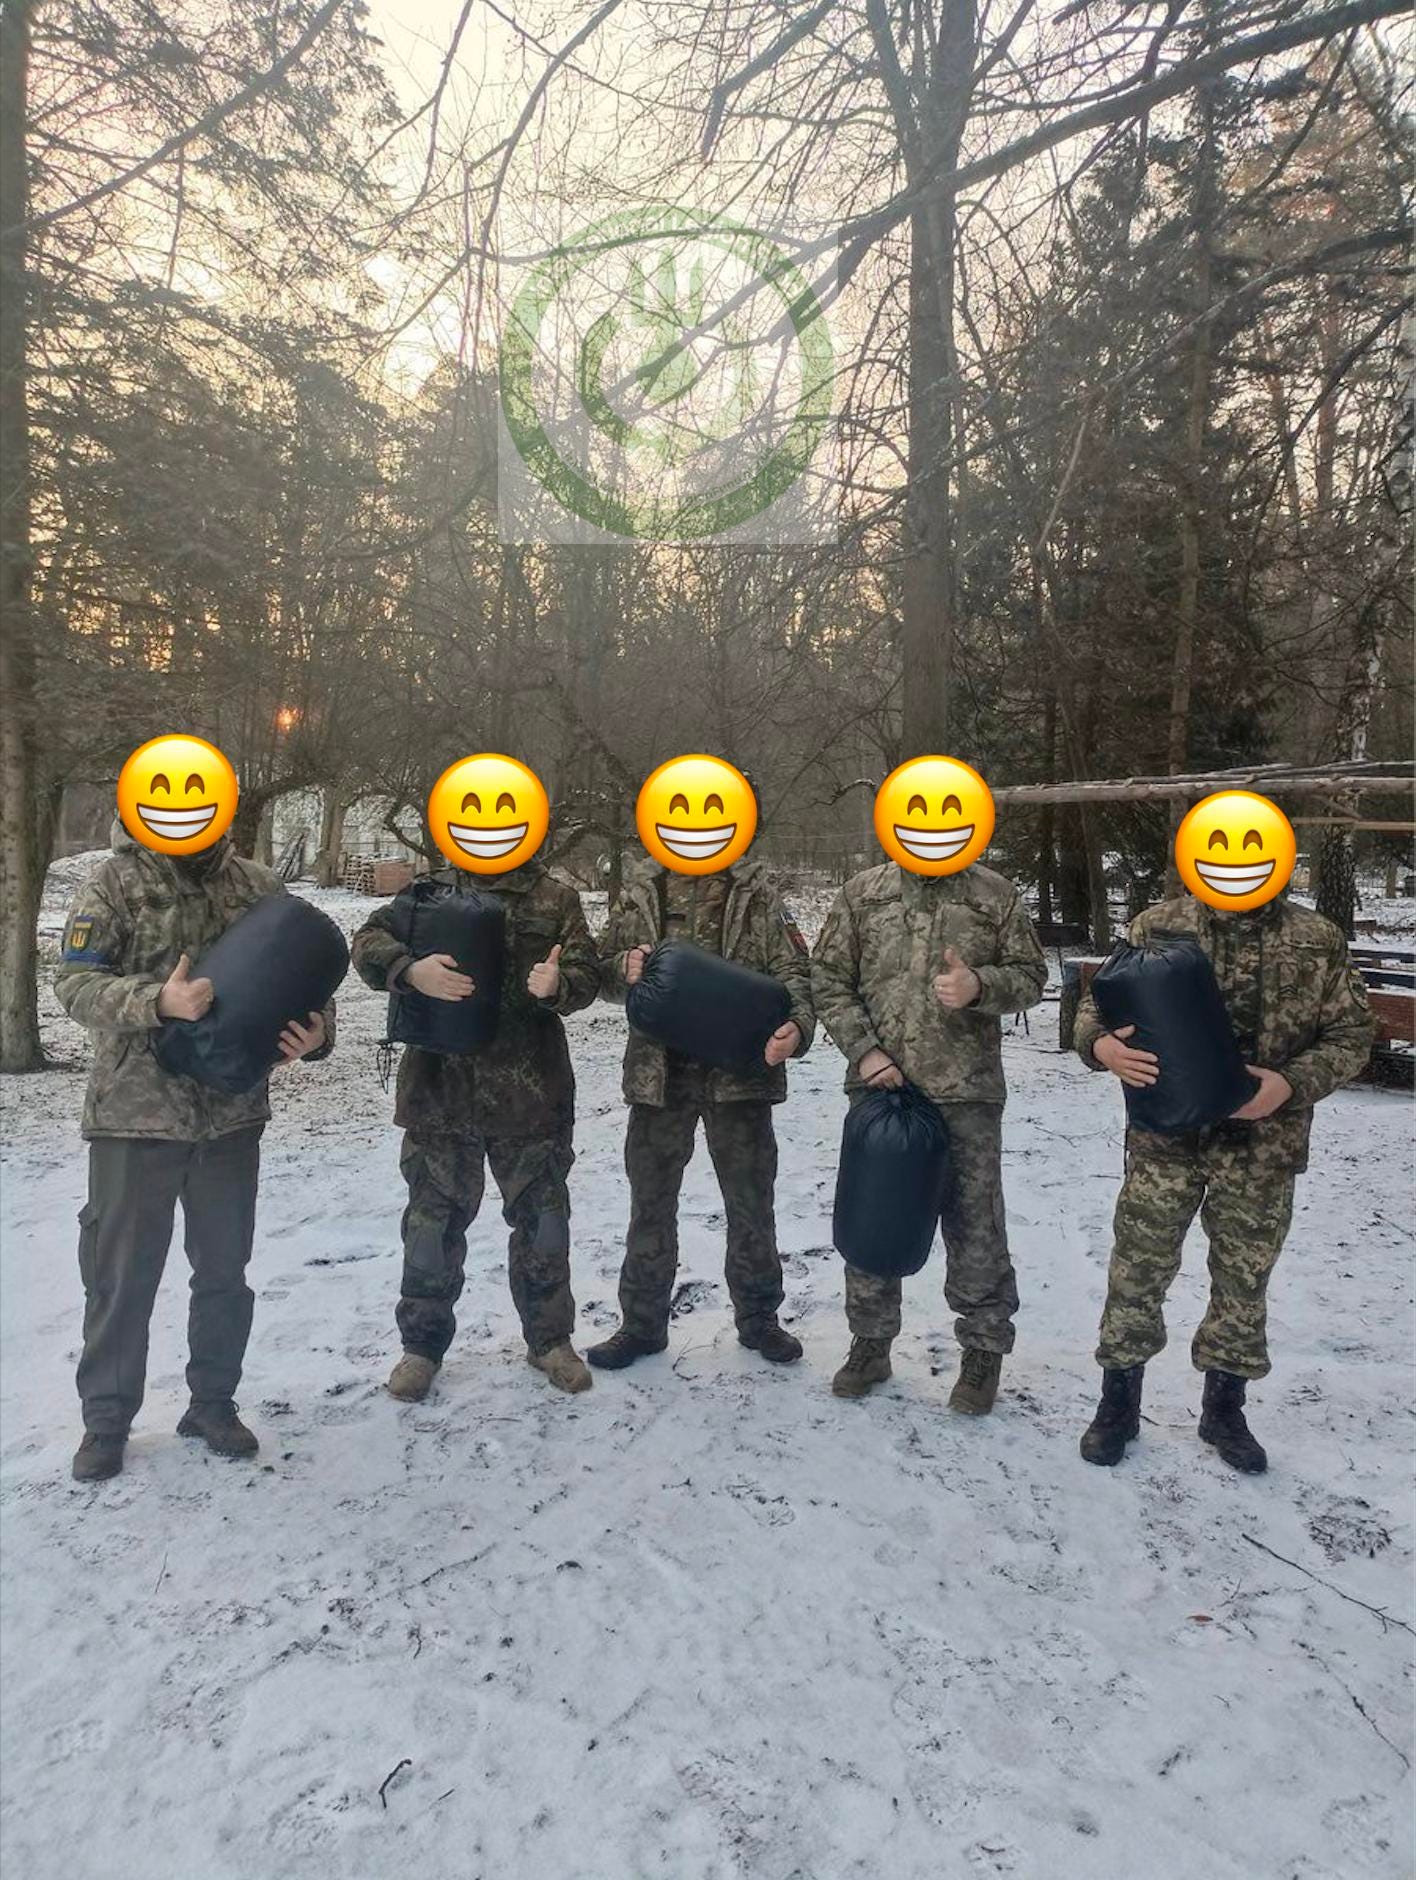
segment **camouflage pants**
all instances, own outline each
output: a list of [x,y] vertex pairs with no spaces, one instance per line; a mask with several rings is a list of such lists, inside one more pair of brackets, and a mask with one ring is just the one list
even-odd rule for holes
[[457,1327],[453,1306],[463,1290],[468,1228],[480,1209],[488,1161],[502,1195],[503,1215],[510,1228],[507,1276],[529,1349],[539,1353],[569,1339],[575,1319],[569,1267],[569,1200],[566,1179],[574,1157],[568,1128],[544,1138],[507,1138],[472,1135],[421,1137],[405,1133],[400,1165],[408,1186],[408,1202],[402,1220],[404,1263],[396,1321],[405,1349],[441,1362]]
[[671,1089],[677,1100],[662,1107],[632,1103],[624,1153],[631,1194],[631,1213],[618,1292],[625,1326],[648,1339],[660,1337],[667,1325],[678,1257],[677,1214],[682,1175],[691,1157],[700,1116],[723,1199],[726,1218],[725,1278],[739,1326],[775,1316],[783,1298],[782,1268],[776,1241],[773,1199],[778,1157],[769,1101],[746,1100],[715,1103]]
[[1266,1289],[1291,1221],[1295,1174],[1286,1162],[1278,1164],[1246,1134],[1201,1130],[1143,1149],[1128,1141],[1126,1173],[1115,1211],[1113,1248],[1096,1360],[1107,1369],[1146,1363],[1167,1343],[1162,1306],[1180,1267],[1184,1237],[1198,1210],[1209,1244],[1210,1300],[1192,1344],[1192,1362],[1200,1371],[1221,1370],[1254,1380],[1270,1370],[1266,1339]]
[[[952,1102],[939,1105],[949,1136],[950,1182],[940,1220],[946,1251],[945,1298],[956,1315],[955,1332],[960,1345],[1006,1354],[1014,1344],[1013,1318],[1019,1303],[1016,1280],[1008,1248],[1001,1174],[1001,1104]],[[893,1340],[901,1328],[901,1282],[846,1265],[846,1311],[852,1335]]]

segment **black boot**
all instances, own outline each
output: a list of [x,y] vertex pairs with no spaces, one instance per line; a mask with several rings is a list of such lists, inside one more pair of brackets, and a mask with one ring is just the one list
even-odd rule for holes
[[1244,1414],[1246,1379],[1223,1371],[1213,1370],[1205,1373],[1201,1416],[1198,1433],[1201,1440],[1214,1446],[1222,1459],[1235,1469],[1248,1473],[1261,1473],[1267,1470],[1267,1453],[1250,1432]]
[[1113,1466],[1122,1459],[1127,1443],[1138,1436],[1144,1365],[1137,1365],[1124,1368],[1103,1370],[1102,1391],[1098,1410],[1091,1424],[1080,1440],[1080,1453],[1086,1461],[1103,1466]]
[[769,1319],[751,1321],[738,1325],[738,1341],[747,1348],[758,1352],[769,1361],[777,1363],[789,1363],[800,1359],[803,1354],[803,1347],[800,1341],[782,1327],[774,1317]]
[[639,1335],[622,1325],[610,1338],[596,1345],[588,1347],[585,1355],[591,1365],[597,1368],[616,1369],[623,1368],[642,1357],[665,1351],[668,1343],[667,1332],[653,1338]]

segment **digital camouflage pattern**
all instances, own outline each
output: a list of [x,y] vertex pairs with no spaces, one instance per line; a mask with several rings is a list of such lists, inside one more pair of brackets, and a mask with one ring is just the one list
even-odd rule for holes
[[[1234,1126],[1251,1133],[1268,1162],[1299,1173],[1306,1165],[1313,1105],[1360,1073],[1369,1058],[1375,1032],[1365,985],[1350,959],[1344,937],[1331,921],[1282,897],[1250,912],[1230,916],[1186,895],[1145,910],[1130,923],[1129,943],[1140,946],[1152,935],[1179,933],[1194,937],[1210,959],[1246,1062],[1281,1071],[1293,1087],[1293,1096],[1276,1114],[1252,1124]],[[1089,991],[1079,1004],[1073,1047],[1091,1068],[1100,1069],[1092,1050],[1106,1029]],[[1127,1140],[1152,1137],[1154,1132],[1131,1129]]]
[[1296,1177],[1286,1155],[1273,1159],[1253,1125],[1235,1125],[1167,1139],[1172,1149],[1127,1147],[1126,1176],[1117,1202],[1107,1294],[1096,1356],[1103,1368],[1122,1368],[1145,1363],[1166,1345],[1163,1304],[1180,1266],[1184,1237],[1197,1211],[1209,1242],[1210,1297],[1207,1312],[1192,1341],[1192,1361],[1198,1370],[1223,1370],[1252,1380],[1265,1376],[1270,1368],[1266,1337],[1266,1287],[1290,1225]]
[[778,1159],[769,1100],[711,1101],[707,1096],[709,1074],[703,1066],[671,1064],[663,1103],[631,1105],[624,1160],[631,1190],[631,1213],[618,1292],[625,1327],[652,1342],[667,1328],[678,1257],[677,1215],[682,1176],[691,1157],[700,1118],[724,1202],[726,1225],[725,1276],[739,1326],[774,1318],[783,1298],[782,1268],[776,1242],[773,1197]]
[[[217,1092],[161,1067],[151,1049],[160,1025],[156,1004],[162,987],[185,951],[197,977],[201,955],[253,903],[286,888],[270,870],[237,854],[226,836],[198,856],[177,858],[143,848],[116,819],[111,834],[112,851],[82,887],[67,921],[55,991],[67,1014],[94,1034],[94,1056],[84,1104],[82,1131],[85,1138],[128,1137],[190,1142],[207,1140],[266,1121],[270,1114],[266,1083],[241,1095]],[[334,1002],[325,1008],[326,1041],[309,1061],[327,1056],[335,1040]]]
[[[777,978],[786,986],[791,1002],[789,1017],[801,1031],[797,1057],[809,1050],[815,1031],[810,965],[805,946],[779,894],[770,871],[762,864],[746,861],[707,877],[684,877],[646,860],[629,871],[600,946],[605,997],[624,1003],[623,957],[633,947],[654,945],[666,937],[687,938],[742,965]],[[622,1086],[625,1100],[632,1104],[664,1105],[669,1053],[655,1041],[630,1028],[625,1051]],[[704,1067],[704,1102],[752,1101],[783,1102],[787,1093],[786,1066],[764,1064],[747,1073]]]
[[[407,1046],[398,1070],[395,1122],[424,1140],[450,1134],[505,1138],[551,1138],[569,1128],[574,1114],[574,1079],[561,1016],[591,1005],[599,990],[599,964],[577,893],[534,860],[502,876],[472,876],[454,867],[437,871],[429,879],[451,892],[494,892],[507,908],[506,957],[496,1037],[482,1051],[466,1057],[448,1057]],[[354,937],[351,950],[354,967],[368,986],[386,992],[413,958],[398,932],[400,908],[397,900],[376,911]],[[553,1000],[533,998],[526,986],[529,971],[560,943],[561,987]]]
[[[1294,1096],[1269,1118],[1168,1135],[1129,1126],[1126,1133],[1126,1172],[1115,1213],[1114,1237],[1097,1359],[1107,1369],[1145,1363],[1166,1344],[1163,1302],[1179,1268],[1184,1237],[1197,1211],[1209,1242],[1210,1302],[1191,1347],[1194,1366],[1254,1379],[1267,1375],[1266,1304],[1268,1282],[1290,1225],[1296,1176],[1307,1164],[1313,1105],[1361,1071],[1370,1053],[1374,1030],[1364,982],[1350,961],[1343,937],[1331,921],[1281,898],[1247,914],[1225,915],[1186,895],[1146,910],[1130,926],[1132,945],[1160,933],[1191,933],[1210,957],[1246,1061],[1283,1072]],[[1093,1047],[1106,1029],[1089,994],[1080,1006],[1073,1040],[1084,1061],[1099,1070]]]
[[554,1133],[523,1139],[464,1134],[424,1139],[406,1134],[400,1159],[409,1194],[402,1222],[404,1261],[396,1320],[405,1350],[441,1362],[456,1332],[455,1304],[463,1289],[467,1248],[466,1230],[481,1208],[488,1161],[501,1194],[503,1216],[510,1228],[507,1277],[529,1349],[538,1355],[570,1339],[575,1311],[570,1282],[569,1198],[566,1180],[574,1159],[569,1124]]
[[[946,1249],[945,1298],[956,1315],[955,1332],[961,1346],[1006,1354],[1014,1347],[1014,1318],[1019,1302],[1016,1279],[1008,1248],[1001,1174],[1001,1105],[990,1103],[947,1103],[939,1106],[949,1137],[949,1182],[940,1219]],[[846,1313],[853,1336],[890,1340],[898,1336],[901,1325],[901,1280],[868,1273],[846,1264]],[[859,1101],[865,1093],[857,1090],[851,1101]]]
[[[1002,1066],[1000,1015],[1024,1010],[1041,1000],[1047,969],[1030,920],[1013,885],[977,863],[955,876],[922,877],[888,862],[853,877],[841,891],[818,938],[811,962],[816,1011],[847,1060],[846,1089],[860,1088],[856,1065],[870,1049],[884,1049],[911,1082],[936,1101],[1002,1104],[1007,1095]],[[939,1004],[932,983],[950,946],[979,975],[982,991],[976,1006],[949,1012]]]

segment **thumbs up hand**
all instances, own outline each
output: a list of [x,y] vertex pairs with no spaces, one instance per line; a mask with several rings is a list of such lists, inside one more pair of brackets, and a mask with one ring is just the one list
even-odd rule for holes
[[980,995],[982,987],[979,977],[952,947],[946,947],[944,955],[944,970],[934,976],[933,987],[940,1004],[947,1010],[958,1010],[970,1006]]
[[562,947],[558,942],[551,949],[546,959],[534,965],[528,974],[527,989],[532,996],[543,999],[553,999],[560,989],[561,975],[559,963]]
[[190,979],[190,958],[184,951],[158,994],[157,1013],[161,1018],[175,1018],[189,1021],[201,1018],[212,1005],[214,994],[211,980],[207,978]]

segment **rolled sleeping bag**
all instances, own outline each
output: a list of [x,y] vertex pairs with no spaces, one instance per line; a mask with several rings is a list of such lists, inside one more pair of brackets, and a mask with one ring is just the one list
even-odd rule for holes
[[474,982],[475,993],[461,1001],[436,1000],[412,988],[390,992],[387,1028],[388,1041],[408,1045],[443,1056],[472,1056],[490,1044],[497,1032],[506,952],[506,909],[500,897],[476,888],[455,889],[439,884],[416,884],[397,898],[394,922],[416,960],[437,954],[449,954]]
[[688,942],[675,940],[661,943],[648,955],[641,979],[627,990],[626,1009],[629,1024],[667,1049],[714,1068],[741,1073],[763,1066],[763,1054],[770,1036],[790,1017],[791,997],[782,982]]
[[881,1277],[901,1278],[918,1272],[928,1260],[949,1180],[948,1131],[938,1108],[917,1087],[908,1084],[901,1088],[870,1090],[852,1103],[844,1122],[833,1213],[833,1243],[848,1264]]
[[242,1094],[257,1087],[280,1060],[279,1034],[293,1020],[303,1023],[330,1000],[348,970],[349,951],[342,932],[327,915],[296,895],[275,892],[258,900],[225,930],[192,967],[190,976],[212,980],[213,1005],[200,1020],[164,1020],[152,1049],[163,1069],[227,1094]]
[[1091,980],[1091,991],[1099,1012],[1110,1031],[1134,1025],[1136,1031],[1125,1043],[1153,1053],[1160,1062],[1156,1084],[1143,1088],[1123,1086],[1129,1122],[1165,1134],[1216,1124],[1247,1102],[1259,1086],[1248,1073],[1211,963],[1193,934],[1177,932],[1152,934],[1142,947],[1119,942]]

